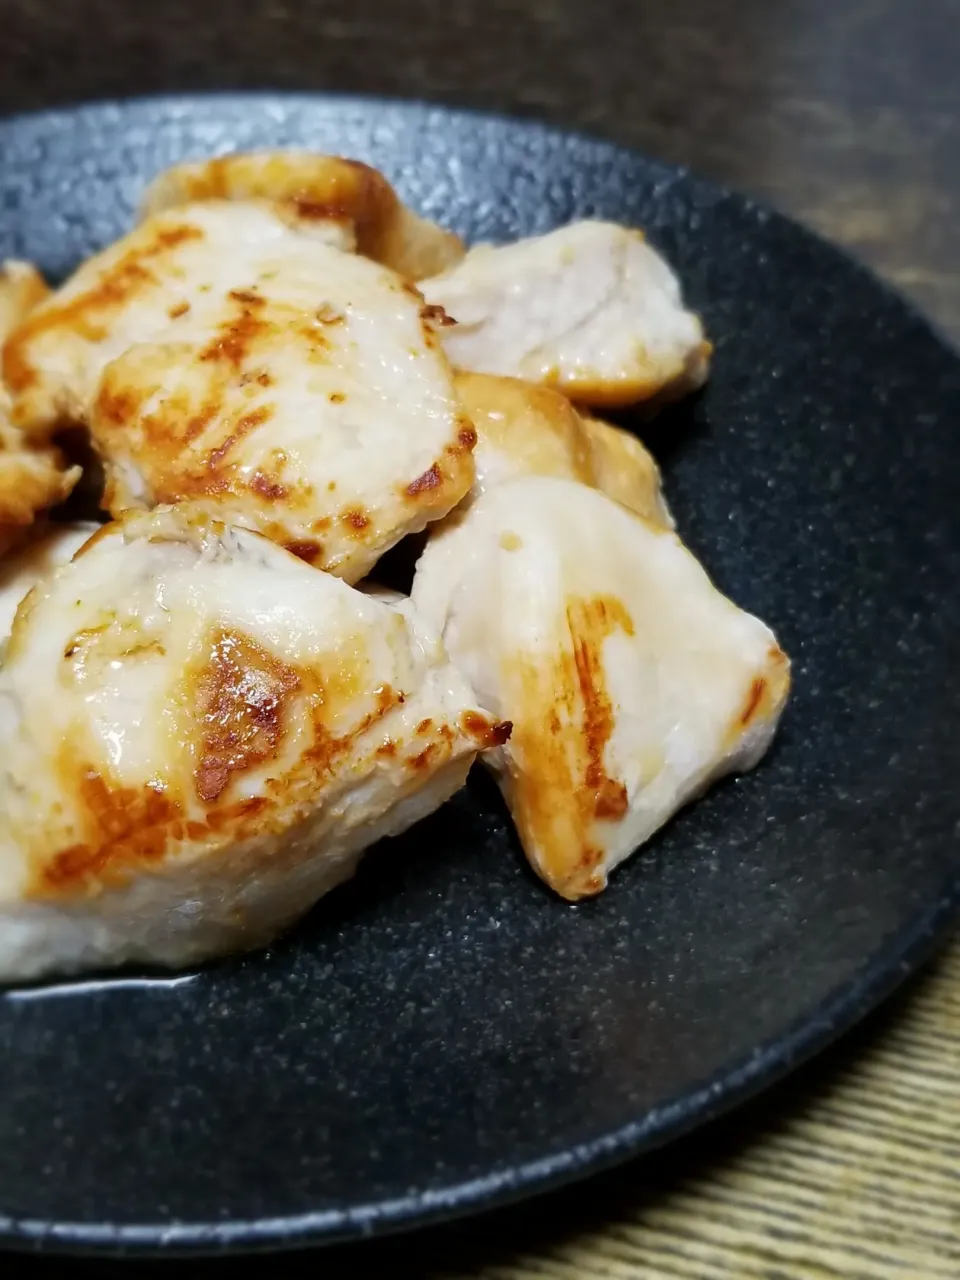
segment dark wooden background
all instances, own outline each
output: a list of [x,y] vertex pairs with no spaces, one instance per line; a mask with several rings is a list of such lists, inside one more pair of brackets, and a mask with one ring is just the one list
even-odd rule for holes
[[599,132],[758,193],[850,245],[911,294],[942,323],[960,333],[960,0],[505,0],[76,0],[0,0],[0,111],[8,112],[84,98],[193,88],[270,87],[387,93],[532,114]]
[[[956,340],[960,338],[960,0],[398,0],[0,0],[0,113],[80,100],[170,90],[259,87],[384,93],[534,115],[611,137],[762,195],[854,250],[910,295]],[[252,1259],[241,1274],[411,1277],[455,1273],[490,1278],[700,1277],[829,1278],[960,1275],[960,1183],[956,1182],[960,1088],[924,1079],[920,1046],[960,1046],[960,951],[955,950],[837,1048],[770,1095],[664,1154],[567,1192],[479,1221],[365,1249],[339,1251],[274,1267]],[[882,1229],[863,1179],[872,1167],[885,1193],[921,1197],[897,1217],[889,1267],[862,1261]],[[155,1276],[153,1267],[0,1262],[3,1275]],[[796,1153],[793,1130],[807,1143],[808,1189],[794,1192],[776,1174],[779,1159]],[[892,1148],[883,1123],[911,1095],[918,1106]],[[189,1264],[179,1269],[207,1278],[240,1275],[236,1268]],[[839,1229],[850,1250],[825,1255],[819,1245]],[[750,1161],[772,1169],[751,1182]],[[865,1107],[875,1118],[863,1137]]]

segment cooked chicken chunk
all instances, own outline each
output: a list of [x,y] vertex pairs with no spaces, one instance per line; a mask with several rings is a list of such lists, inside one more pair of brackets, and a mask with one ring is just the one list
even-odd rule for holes
[[33,587],[57,568],[69,562],[75,553],[100,526],[91,522],[51,524],[34,534],[26,545],[0,561],[0,650],[9,635],[18,606]]
[[9,981],[134,961],[176,966],[263,943],[354,871],[361,849],[430,813],[461,785],[478,749],[503,740],[501,729],[480,710],[436,637],[406,602],[393,607],[312,569],[255,534],[170,508],[130,514],[92,539],[76,559],[39,585],[19,609],[0,675],[0,978]]
[[487,708],[514,723],[510,741],[487,757],[506,797],[527,856],[544,881],[572,900],[602,890],[612,869],[655,832],[675,811],[723,774],[753,767],[769,746],[789,688],[788,662],[768,627],[723,597],[675,535],[634,515],[601,493],[571,481],[528,477],[503,483],[479,498],[459,521],[432,535],[415,573],[412,603],[442,633],[448,651]]
[[38,513],[64,500],[70,493],[80,476],[80,468],[67,466],[59,450],[51,446],[33,444],[21,432],[10,426],[5,416],[5,394],[0,387],[0,557],[24,540]]
[[[79,477],[79,469],[69,468],[58,450],[43,443],[35,444],[14,427],[10,420],[10,401],[5,389],[0,383],[0,556],[22,541],[38,512],[63,500],[71,491]],[[41,276],[30,263],[8,260],[0,265],[0,349],[8,335],[49,292]]]
[[475,453],[476,477],[471,495],[475,497],[495,484],[523,475],[553,476],[577,481],[602,490],[638,514],[671,528],[672,520],[662,494],[660,475],[656,462],[634,435],[599,420],[580,415],[566,398],[554,390],[517,379],[461,372],[455,379],[459,401],[478,432]]
[[402,204],[382,173],[358,161],[300,151],[278,151],[232,155],[181,164],[161,173],[149,186],[142,205],[145,217],[175,206],[207,199],[251,200],[266,203],[288,222],[306,232],[330,222],[341,224],[350,233],[355,250],[414,280],[443,271],[463,257],[464,248],[457,236],[412,212]]
[[433,329],[433,317],[414,288],[384,267],[292,230],[272,213],[253,204],[209,201],[159,214],[91,261],[14,333],[5,348],[5,371],[16,396],[16,418],[37,434],[66,419],[88,423],[106,468],[109,511],[191,500],[262,533],[314,563],[352,581],[362,577],[385,549],[453,507],[472,484],[474,431],[460,411],[447,363]]
[[698,317],[684,307],[678,280],[664,260],[648,245],[641,232],[602,222],[583,220],[541,236],[498,247],[483,245],[473,248],[457,266],[420,284],[427,301],[441,306],[456,324],[443,332],[450,360],[461,369],[520,377],[555,387],[580,403],[615,407],[659,396],[679,395],[704,383],[710,352]]

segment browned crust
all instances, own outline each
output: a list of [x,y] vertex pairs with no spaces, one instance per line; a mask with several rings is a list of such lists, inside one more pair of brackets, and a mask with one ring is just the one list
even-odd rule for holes
[[157,177],[148,191],[143,211],[146,216],[177,204],[214,199],[255,200],[270,202],[281,216],[298,226],[326,220],[351,226],[359,252],[415,280],[449,268],[464,255],[464,247],[457,237],[404,208],[389,181],[377,170],[359,161],[340,157],[281,151],[232,155],[174,167]]
[[615,724],[615,709],[606,685],[602,648],[608,636],[619,630],[633,636],[633,622],[619,598],[603,595],[567,600],[566,634],[553,660],[519,659],[511,673],[512,755],[518,766],[511,778],[511,806],[526,853],[547,883],[563,896],[572,900],[599,892],[606,882],[601,869],[604,854],[596,828],[597,822],[621,820],[628,808],[624,783],[608,773],[604,755]]

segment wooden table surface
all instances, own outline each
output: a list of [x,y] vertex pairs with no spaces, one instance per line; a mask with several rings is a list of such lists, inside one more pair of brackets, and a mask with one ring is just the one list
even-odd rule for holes
[[[607,135],[763,195],[857,252],[917,301],[954,340],[960,339],[960,0],[447,0],[267,0],[240,5],[223,0],[0,0],[0,112],[89,97],[184,88],[266,86],[382,92],[533,114]],[[629,1277],[766,1280],[958,1280],[960,1276],[960,942],[843,1042],[763,1098],[668,1150],[572,1189],[479,1220],[404,1238],[285,1260],[283,1276],[577,1280]],[[23,1275],[153,1275],[155,1268],[23,1262]],[[207,1263],[178,1267],[189,1275],[226,1277],[241,1270]],[[272,1264],[252,1259],[242,1275],[274,1275]]]

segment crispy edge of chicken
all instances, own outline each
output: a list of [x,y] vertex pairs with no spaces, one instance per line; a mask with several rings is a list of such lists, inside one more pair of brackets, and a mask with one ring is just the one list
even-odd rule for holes
[[[0,384],[0,556],[22,543],[29,533],[38,513],[66,499],[80,478],[80,467],[69,467],[59,449],[47,444],[36,445],[10,422],[10,403],[5,389]],[[40,304],[50,295],[50,290],[37,268],[31,262],[8,260],[0,264],[0,350],[11,332]]]
[[465,249],[459,237],[407,208],[382,173],[361,161],[299,150],[243,153],[179,164],[158,174],[147,187],[141,206],[141,218],[177,205],[211,199],[268,201],[283,219],[302,230],[326,221],[350,224],[358,251],[413,280],[443,272],[464,257]]
[[604,492],[639,515],[672,529],[674,523],[663,495],[661,474],[657,463],[639,439],[630,432],[578,411],[564,395],[554,389],[511,377],[459,371],[455,376],[455,390],[478,435],[474,454],[477,476],[471,495],[475,498],[494,484],[520,475],[540,475],[575,480]]

